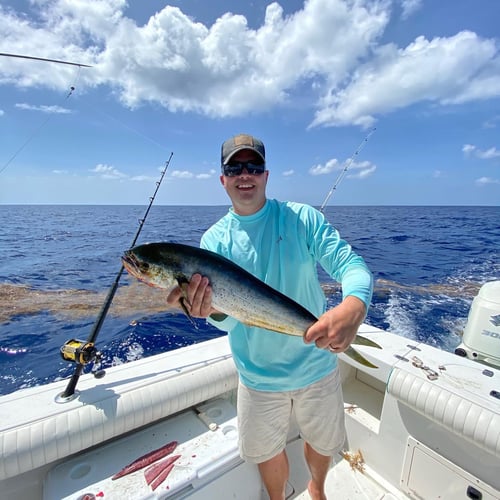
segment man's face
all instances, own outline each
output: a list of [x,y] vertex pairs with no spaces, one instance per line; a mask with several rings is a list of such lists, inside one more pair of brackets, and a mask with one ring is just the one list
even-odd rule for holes
[[[233,210],[239,215],[250,215],[258,211],[264,206],[266,198],[265,190],[269,173],[267,170],[263,173],[259,175],[253,174],[249,174],[247,170],[243,169],[242,174],[232,177],[221,175],[220,180],[232,202]],[[231,162],[247,162],[262,163],[261,159],[253,150],[241,150],[231,158]]]

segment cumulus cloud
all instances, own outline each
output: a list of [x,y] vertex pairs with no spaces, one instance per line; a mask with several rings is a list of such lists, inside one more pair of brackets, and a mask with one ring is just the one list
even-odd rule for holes
[[178,170],[173,170],[171,173],[171,177],[174,178],[186,179],[190,179],[194,177],[194,174],[191,172],[186,170],[182,171]]
[[368,161],[358,162],[351,161],[350,159],[341,164],[337,159],[331,159],[324,164],[319,164],[315,165],[309,169],[309,173],[314,176],[321,175],[326,175],[336,171],[343,171],[346,175],[349,171],[347,178],[353,178],[362,179],[374,173],[377,166]]
[[119,170],[112,166],[104,164],[98,164],[92,169],[90,171],[96,174],[103,179],[121,179],[128,178],[129,176],[119,171]]
[[409,18],[411,15],[421,8],[423,4],[423,0],[401,0],[402,14],[402,18],[405,19]]
[[330,173],[335,170],[339,169],[341,166],[337,159],[330,159],[324,164],[318,164],[313,166],[309,169],[309,173],[314,176],[321,175],[325,175]]
[[482,150],[478,148],[475,145],[467,144],[463,146],[462,151],[468,156],[472,155],[477,158],[487,160],[491,159],[500,158],[500,151],[496,147],[492,147],[486,150]]
[[200,173],[195,173],[188,170],[173,170],[170,175],[171,178],[180,179],[199,179],[201,180],[211,178],[216,174],[216,170],[212,169],[208,172]]
[[491,184],[500,184],[500,180],[488,177],[483,177],[476,179],[476,181],[475,181],[478,186],[483,186]]
[[[126,0],[96,0],[92,2],[71,2],[63,0],[46,0],[30,4],[30,18],[0,6],[0,38],[9,40],[9,50],[14,53],[32,54],[90,64],[94,68],[54,67],[48,72],[44,64],[34,62],[27,67],[26,61],[0,58],[0,85],[6,83],[26,87],[46,87],[65,92],[77,73],[78,89],[105,86],[125,106],[133,108],[149,103],[158,104],[173,112],[188,111],[215,117],[242,116],[292,104],[298,88],[309,91],[304,105],[311,106],[311,126],[371,125],[382,115],[419,102],[445,106],[500,96],[500,61],[495,40],[482,38],[469,31],[429,40],[421,36],[405,47],[379,42],[391,18],[394,3],[389,0],[307,0],[301,9],[286,16],[278,2],[268,4],[262,25],[252,29],[243,15],[226,13],[207,26],[186,15],[180,8],[167,5],[141,25],[126,16]],[[403,17],[407,17],[421,7],[421,0],[400,0]]]
[[[130,175],[121,171],[113,166],[105,164],[98,164],[89,171],[102,179],[109,180],[126,180],[138,182],[153,182],[158,181],[156,177],[148,175]],[[217,173],[213,168],[207,172],[198,174],[187,170],[174,170],[169,174],[169,178],[174,179],[201,179],[201,180],[213,177]],[[52,172],[59,174],[67,173],[67,171],[61,170],[55,170]]]
[[375,48],[373,58],[359,67],[351,76],[349,83],[343,88],[333,87],[321,100],[320,110],[316,114],[313,125],[342,125],[355,124],[365,127],[372,126],[378,116],[420,102],[449,105],[500,96],[500,60],[495,41],[482,39],[472,32],[465,31],[448,38],[437,37],[429,41],[421,35],[403,50],[392,43]]
[[217,173],[215,169],[211,169],[209,172],[205,173],[201,173],[196,175],[196,178],[201,180],[206,179],[212,178]]
[[357,164],[353,163],[349,168],[355,170],[346,176],[349,178],[353,178],[362,179],[367,177],[374,173],[376,169],[376,166],[367,161]]

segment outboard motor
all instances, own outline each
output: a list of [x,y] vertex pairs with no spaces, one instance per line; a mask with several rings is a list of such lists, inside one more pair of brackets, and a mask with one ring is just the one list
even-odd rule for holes
[[462,343],[455,349],[455,353],[460,356],[469,358],[496,367],[500,368],[500,281],[492,281],[484,284],[480,289],[473,301],[469,312],[468,319],[462,338]]

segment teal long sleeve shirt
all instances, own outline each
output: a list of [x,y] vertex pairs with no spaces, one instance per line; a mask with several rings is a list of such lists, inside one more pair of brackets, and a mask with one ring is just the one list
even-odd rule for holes
[[[368,311],[373,289],[372,276],[364,261],[326,220],[322,213],[307,205],[296,203],[267,200],[263,208],[251,216],[239,216],[231,210],[205,233],[201,240],[201,247],[215,252],[231,260],[274,288],[298,302],[318,317],[326,311],[326,299],[318,279],[317,264],[318,262],[332,278],[341,284],[343,297],[351,295],[357,297],[364,302]],[[248,387],[256,390],[281,391],[300,389],[321,379],[335,369],[338,357],[327,350],[319,349],[313,344],[305,344],[302,338],[278,333],[254,327],[248,327],[230,316],[221,321],[209,320],[211,324],[228,333],[231,348],[241,381]]]

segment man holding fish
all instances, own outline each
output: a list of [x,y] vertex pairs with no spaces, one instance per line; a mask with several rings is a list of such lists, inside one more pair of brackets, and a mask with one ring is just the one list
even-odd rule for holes
[[[187,286],[175,288],[168,296],[169,304],[183,307],[191,316],[205,318],[219,329],[229,332],[229,340],[240,379],[238,394],[238,419],[241,455],[245,460],[256,463],[271,500],[284,500],[289,468],[285,447],[292,413],[305,443],[304,452],[311,475],[308,490],[313,499],[325,499],[324,485],[332,456],[342,449],[345,437],[343,401],[336,353],[347,351],[366,315],[372,293],[372,277],[363,259],[355,253],[319,211],[307,205],[268,199],[265,195],[269,172],[266,168],[264,143],[253,136],[241,134],[226,140],[222,146],[220,180],[232,203],[232,209],[202,236],[201,247],[226,257],[269,285],[305,307],[318,319],[305,332],[303,337],[287,335],[245,324],[213,307],[213,288],[208,277],[195,272]],[[342,284],[343,301],[327,311],[326,300],[317,276],[318,262],[333,279]]]

